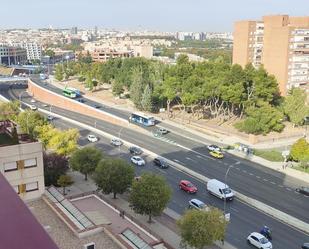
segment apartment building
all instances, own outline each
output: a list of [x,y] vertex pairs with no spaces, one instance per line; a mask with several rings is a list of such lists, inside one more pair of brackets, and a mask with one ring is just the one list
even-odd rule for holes
[[235,23],[234,30],[233,62],[244,66],[249,63],[256,67],[263,65],[267,71],[275,76],[279,84],[279,88],[282,95],[286,95],[289,89],[293,87],[306,87],[309,83],[309,16],[305,17],[290,17],[287,15],[275,15],[273,16],[264,16],[262,21],[240,21]]
[[0,64],[8,65],[12,65],[23,64],[27,61],[27,53],[26,49],[20,48],[21,47],[16,47],[4,45],[0,45]]
[[27,134],[20,133],[17,125],[13,121],[5,120],[0,122],[0,171],[18,194],[24,201],[27,201],[40,198],[45,189],[44,183],[43,154],[43,148],[41,142],[31,140]]
[[27,53],[27,58],[29,61],[34,60],[41,60],[42,54],[42,48],[40,44],[33,42],[22,42],[19,46],[25,49],[26,49]]

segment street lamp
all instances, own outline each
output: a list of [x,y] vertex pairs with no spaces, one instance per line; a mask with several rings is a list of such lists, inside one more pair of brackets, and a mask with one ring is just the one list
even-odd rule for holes
[[27,91],[22,91],[19,95],[20,109],[22,108],[22,102],[21,101],[23,93],[27,93]]
[[[225,174],[225,184],[224,182],[225,186],[225,190],[227,187],[226,183],[227,181],[227,176],[230,170],[233,166],[234,165],[230,165],[227,170]],[[224,217],[226,217],[226,193],[224,190]]]

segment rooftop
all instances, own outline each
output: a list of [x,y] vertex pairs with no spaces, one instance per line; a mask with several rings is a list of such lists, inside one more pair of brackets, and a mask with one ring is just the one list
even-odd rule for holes
[[1,222],[0,224],[1,244],[1,248],[20,249],[20,248],[35,249],[39,248],[50,249],[58,249],[57,245],[56,245],[36,219],[31,212],[20,198],[15,191],[7,181],[1,173],[0,176],[0,200],[6,200],[1,202],[0,215]]

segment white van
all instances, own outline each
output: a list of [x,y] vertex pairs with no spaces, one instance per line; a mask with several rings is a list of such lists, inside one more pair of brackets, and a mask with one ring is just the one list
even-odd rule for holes
[[224,200],[225,197],[226,199],[227,200],[232,200],[234,196],[234,194],[228,185],[215,179],[212,179],[207,182],[207,191],[211,194],[218,197],[219,198]]

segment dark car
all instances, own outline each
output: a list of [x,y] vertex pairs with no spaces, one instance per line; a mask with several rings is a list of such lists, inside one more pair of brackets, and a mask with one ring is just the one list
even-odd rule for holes
[[304,249],[309,249],[309,243],[304,243],[301,248]]
[[85,103],[85,100],[82,98],[78,98],[77,101],[81,103]]
[[134,155],[141,155],[143,151],[138,147],[133,146],[129,148],[129,152]]
[[296,191],[307,196],[309,196],[309,187],[299,187],[301,188],[297,188]]
[[168,163],[162,158],[158,157],[154,159],[153,162],[155,165],[161,168],[167,168],[169,167]]
[[94,104],[93,107],[97,108],[95,109],[100,109],[102,107],[100,105],[96,104]]

